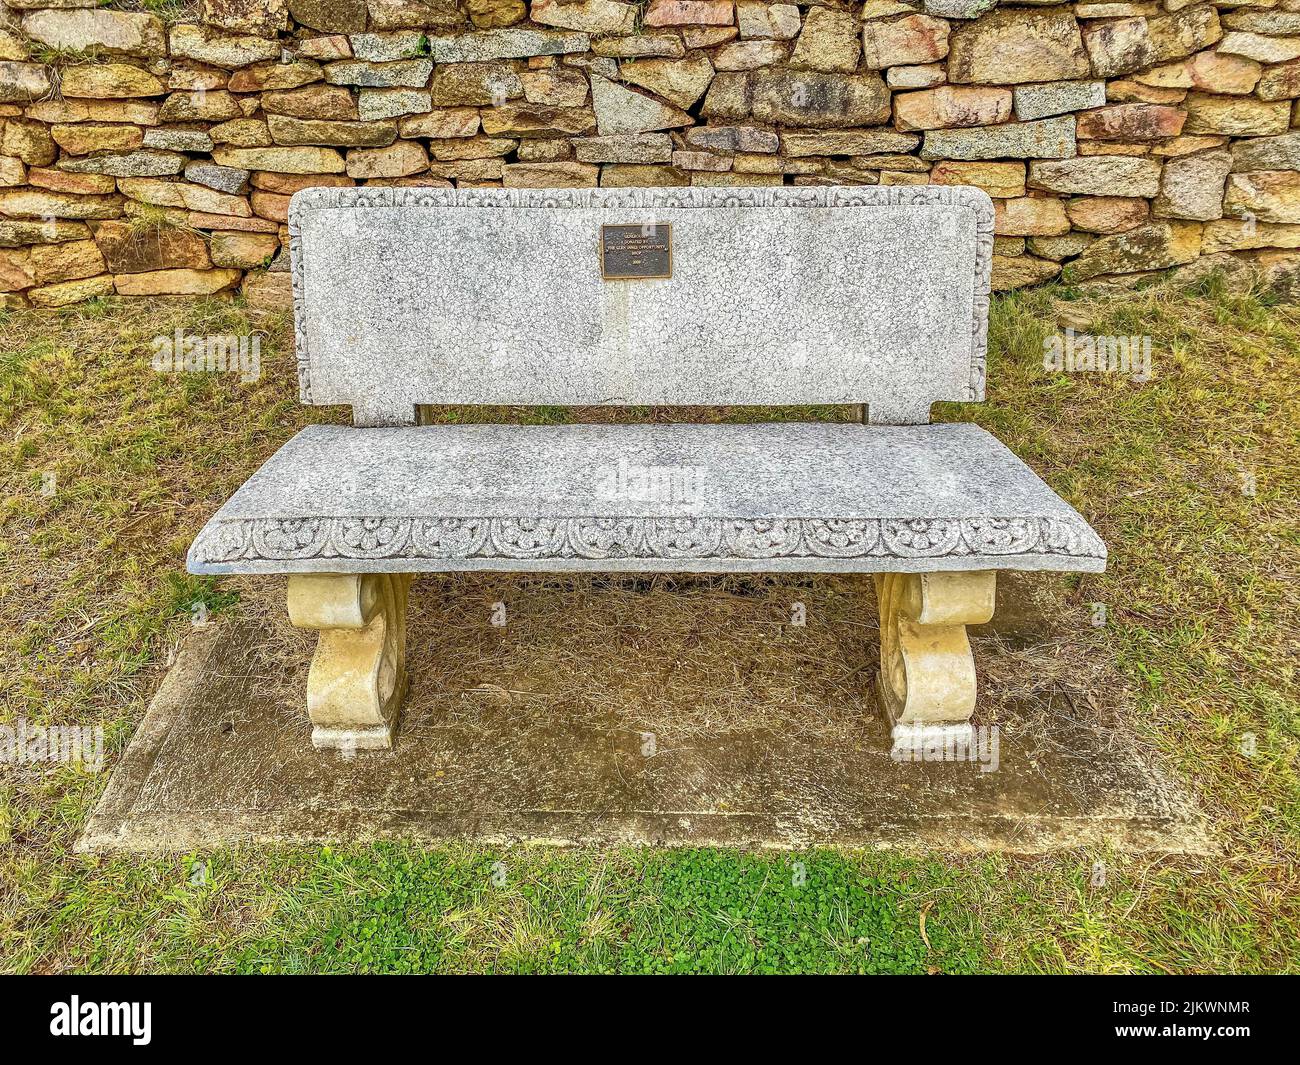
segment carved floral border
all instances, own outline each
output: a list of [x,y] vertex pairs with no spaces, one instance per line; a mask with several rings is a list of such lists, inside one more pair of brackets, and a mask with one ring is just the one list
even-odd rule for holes
[[310,355],[307,341],[301,221],[307,212],[326,209],[383,207],[430,208],[606,208],[613,209],[668,208],[878,207],[940,204],[967,208],[974,214],[976,227],[976,260],[973,281],[974,298],[969,399],[981,402],[985,394],[987,336],[994,237],[994,212],[991,199],[980,189],[964,186],[903,185],[899,186],[801,186],[536,189],[462,189],[403,187],[314,187],[298,191],[291,200],[289,214],[291,281],[294,302],[295,336],[301,402],[312,403]]
[[472,559],[735,559],[802,558],[835,559],[886,557],[905,559],[973,556],[1046,555],[1106,559],[1105,545],[1086,525],[1052,517],[988,517],[957,519],[843,518],[732,519],[711,517],[651,518],[589,517],[519,518],[483,517],[326,517],[291,519],[216,519],[202,530],[191,548],[190,562],[202,565],[227,565],[247,561],[299,561],[321,559],[467,560]]

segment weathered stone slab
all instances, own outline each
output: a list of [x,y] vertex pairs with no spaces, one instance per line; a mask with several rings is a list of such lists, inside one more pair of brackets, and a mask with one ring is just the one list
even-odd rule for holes
[[51,91],[51,82],[48,71],[42,64],[8,61],[0,61],[0,103],[22,103],[39,99]]
[[894,97],[895,122],[900,130],[927,130],[994,125],[1005,122],[1011,117],[1013,98],[1011,89],[976,86],[945,85],[933,89],[901,94]]
[[695,120],[687,112],[593,74],[591,78],[592,99],[600,135],[632,134],[690,125]]
[[430,94],[427,90],[409,89],[363,89],[359,91],[358,108],[358,118],[363,121],[373,121],[387,119],[412,114],[422,114],[430,111],[432,105]]
[[508,63],[466,63],[439,66],[430,85],[431,103],[438,106],[492,105],[498,107],[523,95],[523,84],[515,70]]
[[1300,170],[1300,131],[1276,136],[1241,140],[1231,144],[1234,172],[1273,170]]
[[819,7],[810,9],[806,17],[791,58],[791,67],[828,72],[853,73],[857,67],[861,52],[858,21],[851,12]]
[[179,174],[188,161],[187,157],[178,153],[144,149],[120,154],[99,155],[80,159],[65,159],[59,162],[60,169],[78,173],[108,174],[117,177],[135,177]]
[[951,83],[970,83],[1017,84],[1083,78],[1092,73],[1077,22],[1066,8],[1040,12],[1010,9],[995,12],[975,22],[954,28],[949,39],[948,74]]
[[1108,236],[1094,242],[1075,260],[1065,267],[1062,276],[1070,282],[1077,282],[1108,274],[1138,273],[1162,269],[1191,262],[1199,256],[1201,241],[1201,225],[1189,222],[1152,222],[1114,236]]
[[594,34],[620,34],[631,33],[635,27],[638,10],[635,5],[614,0],[582,0],[576,3],[559,0],[532,0],[530,12],[531,20],[539,24]]
[[1225,54],[1247,58],[1263,63],[1282,63],[1300,58],[1300,37],[1288,38],[1271,37],[1250,33],[1232,32],[1225,35],[1219,45],[1219,51]]
[[911,15],[900,19],[889,21],[868,21],[863,28],[863,52],[866,65],[873,70],[904,65],[929,64],[945,58],[949,50],[949,25],[945,20],[922,15]]
[[566,108],[529,104],[514,104],[482,111],[483,130],[490,135],[549,138],[576,136],[594,132],[596,128],[596,115],[592,110],[585,108]]
[[1268,102],[1246,97],[1191,93],[1187,98],[1185,106],[1189,116],[1183,130],[1191,134],[1220,134],[1232,136],[1261,136],[1285,133],[1289,127],[1291,106],[1288,100]]
[[765,0],[737,0],[735,7],[739,34],[743,38],[789,40],[798,36],[801,26],[801,13],[796,5],[789,3],[769,3]]
[[328,64],[324,69],[326,79],[330,84],[382,88],[402,87],[422,88],[428,83],[433,67],[432,59],[409,59],[392,62],[370,63],[358,61],[341,61]]
[[1295,224],[1300,222],[1300,173],[1293,171],[1259,171],[1231,174],[1228,180],[1223,213],[1238,217],[1252,216],[1263,222]]
[[80,195],[42,191],[33,189],[0,190],[0,213],[17,218],[86,219],[105,219],[119,217],[122,212],[122,198],[117,195]]
[[210,152],[214,143],[210,135],[203,130],[168,127],[157,127],[144,130],[142,147],[181,152]]
[[1009,123],[995,127],[964,129],[936,130],[926,132],[921,154],[923,158],[936,159],[976,160],[1009,158],[1063,159],[1076,154],[1075,121],[1073,115],[1027,122]]
[[289,9],[295,21],[304,26],[330,33],[344,33],[357,32],[365,28],[367,15],[367,0],[288,0]]
[[224,148],[220,147],[213,150],[214,161],[220,164],[238,168],[296,174],[318,174],[341,173],[345,170],[343,157],[333,148],[323,147],[242,147]]
[[586,52],[591,46],[591,39],[587,33],[560,33],[548,31],[523,29],[498,29],[480,33],[464,34],[452,37],[437,37],[430,40],[433,59],[438,63],[452,63],[473,62]]
[[390,145],[397,138],[397,124],[387,121],[332,121],[299,119],[277,114],[269,114],[266,121],[275,144],[291,146],[314,145],[380,147]]
[[706,91],[714,75],[714,69],[707,57],[700,56],[689,59],[679,60],[656,59],[634,60],[620,65],[620,76],[624,81],[647,89],[683,109],[693,106]]
[[672,143],[668,134],[658,133],[641,134],[574,139],[573,144],[578,161],[594,163],[654,163],[669,162],[672,156]]
[[199,62],[230,69],[279,58],[281,46],[277,40],[253,36],[235,36],[225,35],[208,27],[182,24],[174,27],[170,34],[170,47],[172,56],[193,59]]
[[1185,111],[1173,106],[1145,103],[1122,103],[1099,108],[1077,116],[1076,134],[1081,139],[1134,141],[1172,138],[1180,135],[1186,119]]
[[1151,37],[1148,21],[1145,17],[1139,16],[1098,22],[1089,22],[1083,30],[1083,37],[1092,65],[1092,71],[1095,75],[1108,78],[1132,72],[1159,62],[1159,53]]
[[[884,124],[890,118],[890,95],[879,75],[873,72],[853,75],[800,71],[762,69],[750,73],[729,76],[742,79],[738,86],[744,99],[743,110],[733,117],[751,116],[760,122],[821,128],[838,128]],[[713,96],[712,90],[706,100],[706,113]]]
[[1158,194],[1161,169],[1160,163],[1154,160],[1121,156],[1092,156],[1060,161],[1032,162],[1029,166],[1028,183],[1030,187],[1061,193],[1091,194],[1124,197],[1153,197]]
[[112,54],[125,54],[146,57],[163,55],[167,51],[163,23],[159,18],[148,14],[102,10],[42,10],[23,15],[22,30],[34,40],[53,48],[79,52],[96,50]]
[[[984,293],[993,236],[988,197],[971,189],[789,189],[709,192],[576,192],[544,199],[486,191],[310,189],[297,194],[292,221],[304,283],[299,342],[303,395],[315,403],[354,403],[362,408],[420,402],[647,403],[873,402],[882,421],[890,411],[919,421],[935,398],[970,398],[982,391]],[[673,277],[612,284],[602,280],[599,247],[601,224],[647,221],[673,224]],[[466,300],[476,306],[512,308],[509,315],[433,313]],[[797,247],[804,263],[796,281],[781,267]],[[527,232],[546,226],[547,240],[526,241]],[[756,358],[768,369],[761,376],[751,373]],[[539,364],[537,351],[555,353]]]
[[1202,152],[1169,160],[1164,165],[1159,196],[1152,205],[1153,216],[1205,221],[1216,220],[1223,216],[1224,184],[1232,167],[1232,156],[1229,151],[1220,149]]
[[60,85],[62,96],[102,99],[156,96],[166,93],[166,89],[162,82],[147,71],[124,63],[74,65],[63,70]]
[[[566,571],[754,571],[927,572],[971,569],[1101,571],[1106,548],[1084,520],[988,431],[968,424],[891,427],[805,423],[733,425],[436,426],[378,429],[317,425],[300,432],[235,493],[196,538],[186,565],[195,573],[408,572],[488,569]],[[676,491],[659,491],[641,483],[653,471],[693,471]],[[348,530],[373,530],[359,540]]]
[[[703,125],[687,129],[684,135],[688,144],[697,148],[720,151],[764,152],[773,153],[778,152],[779,140],[776,133],[747,126],[725,126]],[[885,131],[884,136],[890,135]]]
[[1022,121],[1044,118],[1101,106],[1106,103],[1106,84],[1100,80],[1017,85],[1014,90],[1016,116]]
[[[819,155],[842,155],[861,156],[885,153],[904,153],[912,151],[920,141],[915,134],[873,129],[871,130],[783,131],[780,137],[780,147],[785,155],[795,158]],[[737,150],[755,151],[752,147]],[[770,150],[777,150],[774,144]]]
[[1023,197],[1026,190],[1026,165],[1021,162],[954,162],[939,162],[929,172],[929,181],[933,184],[956,185],[969,185],[980,188],[994,198]]

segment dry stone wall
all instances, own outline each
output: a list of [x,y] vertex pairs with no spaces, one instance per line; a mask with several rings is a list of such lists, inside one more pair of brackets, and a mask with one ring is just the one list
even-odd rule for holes
[[1300,0],[1154,0],[1027,5],[985,0],[799,0],[642,0],[128,0],[0,0],[0,304],[51,308],[106,294],[173,295],[241,291],[261,306],[288,303],[286,211],[292,192],[313,185],[411,185],[524,187],[967,183],[987,190],[997,206],[994,286],[1002,290],[1062,276],[1075,282],[1125,282],[1168,267],[1261,272],[1282,283],[1296,277],[1300,238]]

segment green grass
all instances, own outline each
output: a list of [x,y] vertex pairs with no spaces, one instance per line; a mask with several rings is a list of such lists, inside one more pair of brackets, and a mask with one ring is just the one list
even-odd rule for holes
[[[1296,699],[1297,408],[1300,314],[1257,293],[1232,294],[1212,280],[1189,292],[1168,284],[1108,297],[1051,286],[994,302],[987,405],[941,405],[938,417],[974,419],[994,430],[1097,526],[1112,548],[1107,575],[1060,579],[1061,604],[1106,603],[1109,623],[1089,641],[1122,668],[1124,720],[1193,786],[1225,846],[1209,860],[1081,851],[1040,858],[885,852],[740,853],[709,850],[562,850],[464,845],[248,848],[153,859],[75,857],[70,848],[107,780],[69,767],[0,769],[0,969],[7,971],[1162,972],[1299,971],[1300,707]],[[228,583],[185,576],[183,553],[202,520],[280,443],[308,421],[345,420],[346,411],[300,408],[294,391],[291,330],[285,318],[215,301],[179,303],[104,300],[57,312],[0,315],[0,720],[104,724],[111,767],[129,740],[197,601],[216,611],[239,608]],[[1065,310],[1098,332],[1153,336],[1155,379],[1139,385],[1112,375],[1051,375],[1041,369],[1042,341]],[[247,385],[226,374],[161,375],[149,369],[150,338],[181,326],[192,333],[260,333],[264,378]],[[440,409],[442,421],[501,416],[502,412]],[[563,422],[570,411],[539,407],[527,420]],[[769,418],[775,411],[709,412],[705,417]],[[1095,862],[1105,862],[1104,885],[1090,883]],[[781,414],[847,416],[832,409]]]

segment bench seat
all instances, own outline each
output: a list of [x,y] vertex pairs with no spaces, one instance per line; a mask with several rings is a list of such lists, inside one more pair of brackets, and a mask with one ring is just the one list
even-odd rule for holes
[[1005,569],[1102,572],[1106,547],[1082,517],[990,433],[970,423],[899,426],[810,423],[727,425],[669,424],[524,426],[498,424],[372,428],[326,425],[309,426],[284,445],[207,523],[189,551],[188,566],[193,573],[402,573],[468,570],[534,571],[841,572],[908,573]]

